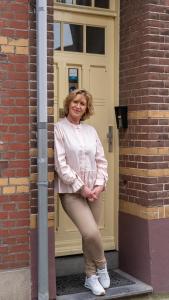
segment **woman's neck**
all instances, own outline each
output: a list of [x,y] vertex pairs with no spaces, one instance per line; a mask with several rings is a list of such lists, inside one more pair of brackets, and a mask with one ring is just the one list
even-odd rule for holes
[[80,124],[80,120],[79,119],[75,119],[73,118],[69,115],[68,114],[67,118],[69,121],[70,122],[76,125]]

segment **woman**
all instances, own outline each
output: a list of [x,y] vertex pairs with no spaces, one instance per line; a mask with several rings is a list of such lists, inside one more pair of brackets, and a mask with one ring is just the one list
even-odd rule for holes
[[89,289],[96,295],[105,295],[105,289],[110,286],[110,280],[107,269],[101,237],[98,227],[101,210],[101,201],[99,196],[104,189],[108,178],[107,171],[107,162],[104,156],[104,151],[96,131],[93,127],[80,122],[90,117],[93,113],[92,96],[85,90],[78,89],[70,93],[66,98],[64,102],[64,107],[65,117],[55,124],[55,169],[58,175],[55,185],[55,191],[59,193],[63,208],[68,215],[77,227],[81,234],[82,238],[82,246],[84,255],[86,276],[85,283],[85,287]]

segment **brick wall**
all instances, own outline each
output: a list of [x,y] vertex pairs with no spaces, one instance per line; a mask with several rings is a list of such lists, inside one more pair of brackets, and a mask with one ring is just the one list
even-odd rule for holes
[[[0,236],[1,240],[0,245],[0,269],[3,270],[32,266],[32,295],[36,300],[37,290],[37,180],[37,135],[36,116],[37,110],[36,73],[36,1],[20,0],[2,0],[0,3]],[[50,293],[53,299],[56,295],[55,286],[55,275],[54,271],[55,267],[54,256],[54,214],[53,181],[54,176],[53,169],[53,64],[53,0],[48,0],[48,164],[48,171],[49,187],[48,191],[49,213],[49,244],[50,264],[49,262]],[[30,285],[27,281],[25,289],[25,296]],[[11,290],[17,290],[14,283]],[[29,278],[29,267],[27,274]],[[10,279],[8,275],[8,280],[10,285]],[[1,280],[4,280],[2,273]]]
[[128,105],[128,110],[129,126],[127,130],[119,130],[120,144],[120,177],[119,232],[119,264],[120,268],[147,283],[153,287],[154,292],[169,292],[168,279],[169,275],[169,271],[166,267],[169,263],[169,238],[168,234],[169,220],[169,35],[169,0],[121,0],[121,13],[120,52],[120,105]]
[[[129,209],[127,202],[130,202],[130,209],[133,213],[137,214],[139,206],[154,207],[146,209],[146,214],[141,216],[145,218],[154,218],[165,217],[169,215],[169,111],[169,29],[168,25],[169,19],[169,1],[165,0],[147,1],[121,0],[120,64],[120,104],[128,105],[129,113],[129,127],[125,132],[121,130],[120,137],[120,189],[121,209],[125,210]],[[159,207],[163,208],[159,211]]]
[[29,234],[30,212],[29,185],[30,164],[29,153],[29,96],[28,73],[29,66],[28,47],[28,0],[18,0],[14,1],[2,0],[0,2],[0,236],[1,240],[0,245],[0,269],[8,269],[28,266],[30,258]]

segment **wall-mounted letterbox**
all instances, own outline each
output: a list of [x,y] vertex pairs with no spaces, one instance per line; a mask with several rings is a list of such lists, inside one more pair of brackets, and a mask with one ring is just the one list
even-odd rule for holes
[[128,128],[128,107],[126,106],[116,106],[115,109],[116,121],[117,127],[118,129],[122,128],[126,129],[124,128]]

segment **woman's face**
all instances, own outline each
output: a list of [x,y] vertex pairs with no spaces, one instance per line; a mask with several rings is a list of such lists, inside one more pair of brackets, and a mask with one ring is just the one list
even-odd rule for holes
[[74,99],[70,102],[69,109],[68,118],[72,119],[71,120],[79,123],[83,115],[85,114],[87,106],[87,101],[84,95],[82,94],[77,94]]

